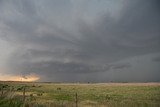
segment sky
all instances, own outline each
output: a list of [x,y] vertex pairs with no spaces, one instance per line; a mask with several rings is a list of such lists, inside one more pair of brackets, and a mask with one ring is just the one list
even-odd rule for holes
[[160,82],[160,4],[160,0],[0,0],[0,80],[21,81],[70,82],[145,82]]

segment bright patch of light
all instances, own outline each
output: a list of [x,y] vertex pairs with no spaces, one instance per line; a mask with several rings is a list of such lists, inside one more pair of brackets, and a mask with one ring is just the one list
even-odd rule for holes
[[12,75],[8,75],[4,74],[6,75],[1,74],[0,76],[0,80],[3,81],[16,81],[29,82],[36,81],[40,79],[40,77],[39,76],[35,74],[31,74],[23,76],[17,75],[16,76]]

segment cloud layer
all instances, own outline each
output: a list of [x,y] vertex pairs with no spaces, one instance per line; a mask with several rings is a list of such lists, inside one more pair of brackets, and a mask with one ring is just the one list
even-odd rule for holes
[[[114,0],[111,1],[107,0],[76,0],[44,0],[26,0],[16,0],[12,1],[0,0],[0,48],[2,51],[0,58],[1,69],[0,74],[24,75],[35,74],[40,76],[40,81],[60,81],[71,82],[84,81],[82,82],[90,81],[95,82],[118,81],[160,81],[157,76],[160,69],[157,65],[160,64],[159,60],[160,50],[160,15],[159,0],[133,0],[127,0],[129,1],[121,0],[118,1]],[[137,64],[137,57],[141,63]]]

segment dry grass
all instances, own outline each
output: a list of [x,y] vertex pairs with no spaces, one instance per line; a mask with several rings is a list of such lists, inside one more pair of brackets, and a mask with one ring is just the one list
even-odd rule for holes
[[[14,87],[14,93],[13,95],[17,98],[18,96],[19,100],[22,98],[23,94],[23,90],[17,90],[24,86],[26,86],[26,99],[24,103],[23,101],[21,106],[24,105],[30,107],[35,107],[33,106],[40,107],[75,107],[75,93],[79,94],[78,95],[78,106],[81,107],[159,107],[160,105],[160,83],[98,83],[94,84],[78,83],[39,83],[19,82],[0,82],[0,84],[6,85],[4,84],[6,84],[12,87]],[[2,100],[1,99],[0,106],[4,107],[3,106]],[[9,98],[12,99],[14,98]],[[14,106],[17,107],[19,106]]]

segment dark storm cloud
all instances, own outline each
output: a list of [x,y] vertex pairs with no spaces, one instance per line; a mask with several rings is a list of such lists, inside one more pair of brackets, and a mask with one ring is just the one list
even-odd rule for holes
[[160,56],[156,57],[155,56],[152,60],[152,61],[159,62],[160,62]]
[[[28,0],[20,0],[11,1],[0,0],[0,24],[1,32],[0,38],[8,42],[17,48],[8,58],[7,66],[10,70],[6,73],[17,74],[23,73],[25,75],[31,73],[35,73],[40,75],[42,81],[80,81],[109,81],[113,79],[108,76],[109,75],[113,75],[114,70],[125,70],[117,79],[121,80],[123,76],[128,77],[130,72],[124,72],[132,68],[132,64],[124,62],[116,63],[119,61],[129,58],[160,52],[160,15],[159,0],[134,0],[122,1],[124,0],[116,1],[103,1],[99,2],[95,1],[84,1],[48,0],[44,1]],[[143,69],[139,68],[134,70],[139,70],[143,71],[145,76],[148,77],[147,72],[145,75],[145,70],[142,66]],[[156,73],[160,68],[157,67],[155,71]],[[126,80],[130,80],[129,76]],[[105,78],[103,75],[108,75]],[[131,70],[132,72],[137,72],[132,70]],[[108,71],[108,74],[104,73]]]
[[125,64],[113,65],[113,67],[111,68],[116,69],[123,69],[131,67],[131,65],[127,63]]
[[103,57],[106,56],[106,60],[107,60],[109,56],[109,60],[118,59],[120,58],[133,56],[149,53],[155,52],[159,52],[160,40],[160,35],[159,37],[160,29],[160,20],[159,22],[160,17],[159,10],[158,11],[156,7],[154,7],[156,2],[154,1],[148,0],[150,1],[139,1],[141,2],[136,1],[132,1],[128,2],[126,6],[125,6],[118,19],[113,18],[107,14],[102,17],[93,25],[86,25],[86,22],[81,23],[79,24],[80,28],[80,31],[84,37],[84,42],[82,47],[83,49],[82,50],[88,51],[91,53],[96,55],[99,54],[99,56],[98,57],[103,55]]

